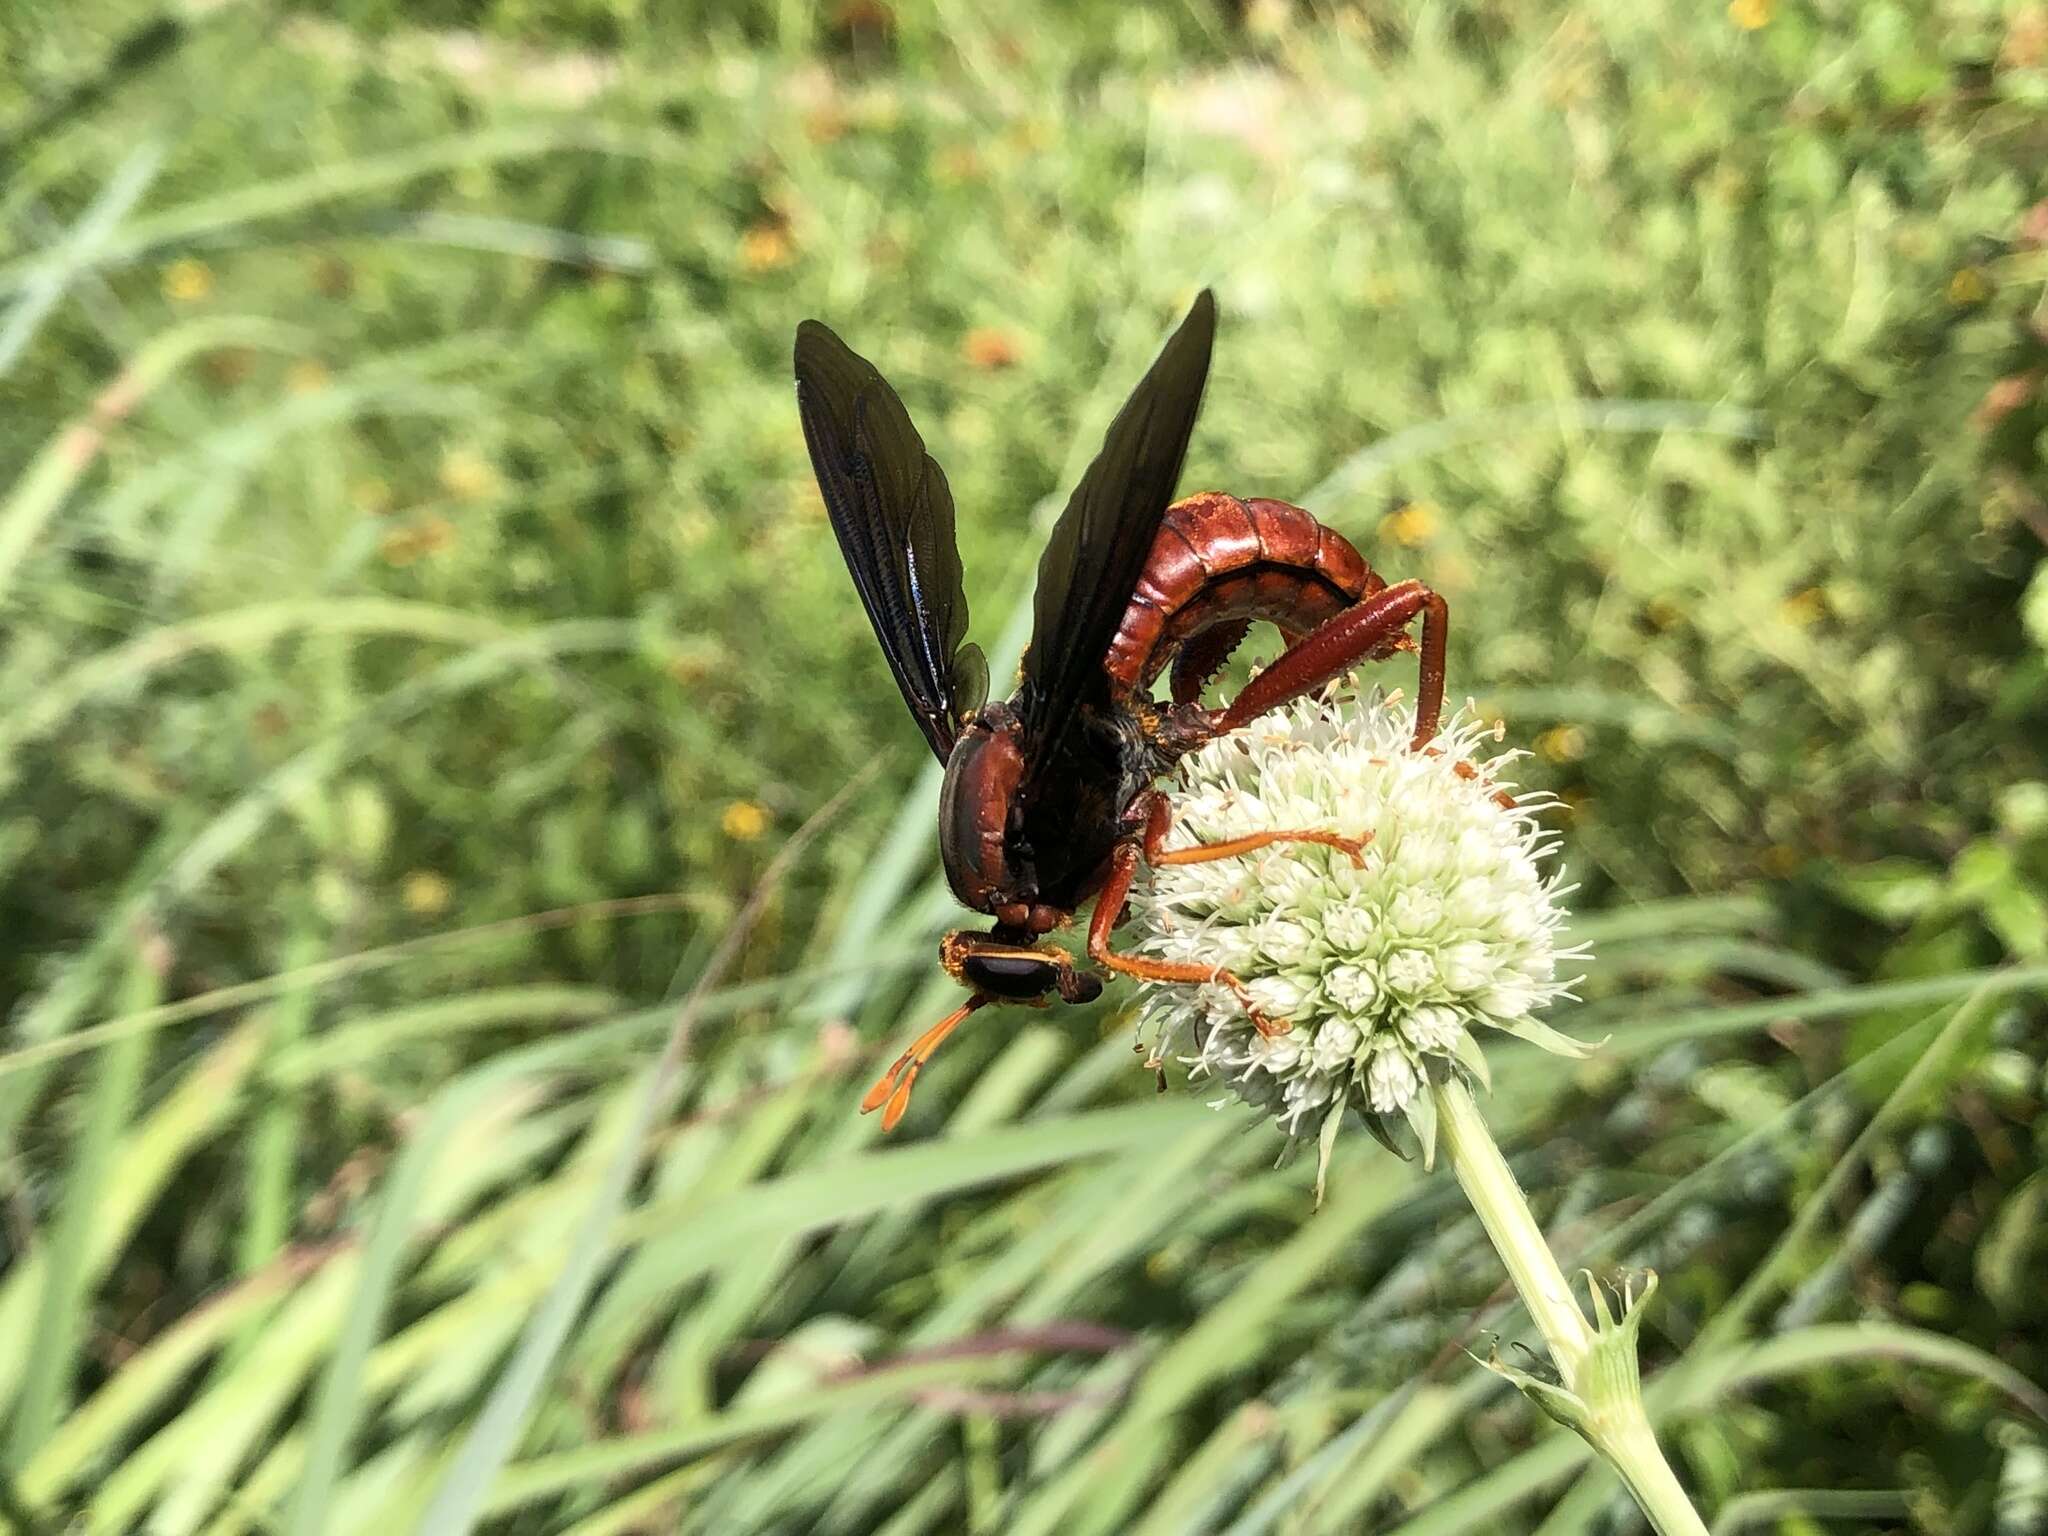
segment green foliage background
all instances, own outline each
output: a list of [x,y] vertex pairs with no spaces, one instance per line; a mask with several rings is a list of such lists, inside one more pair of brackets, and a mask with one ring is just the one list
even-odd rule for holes
[[[2028,1533],[2048,1523],[2048,1300],[2048,573],[2048,15],[2037,2],[1393,6],[597,4],[580,0],[159,8],[92,0],[0,21],[0,1055],[0,1518],[29,1531],[1411,1532],[1628,1530],[1612,1483],[1453,1346],[1525,1330],[1455,1189],[1354,1137],[1320,1214],[1268,1130],[1149,1089],[1117,1010],[994,1016],[947,1047],[891,1145],[850,1112],[870,1074],[948,996],[928,957],[951,912],[930,858],[934,782],[867,635],[808,480],[786,372],[795,321],[824,316],[897,381],[954,483],[979,634],[1014,641],[1041,535],[1117,401],[1196,286],[1217,286],[1225,328],[1186,484],[1289,497],[1452,599],[1455,686],[1535,748],[1529,782],[1555,790],[1597,967],[1562,1027],[1613,1040],[1584,1068],[1503,1056],[1493,1113],[1567,1256],[1661,1271],[1646,1366],[1683,1474],[1729,1528]],[[775,850],[850,781],[857,787],[743,920]],[[649,1072],[694,986],[673,1077]]]

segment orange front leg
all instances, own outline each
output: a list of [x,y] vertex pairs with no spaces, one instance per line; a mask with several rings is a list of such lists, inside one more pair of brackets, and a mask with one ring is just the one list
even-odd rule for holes
[[1372,841],[1372,834],[1357,838],[1322,830],[1279,830],[1255,832],[1241,837],[1174,850],[1164,849],[1164,841],[1171,828],[1171,801],[1163,794],[1152,792],[1142,841],[1145,861],[1156,866],[1187,865],[1228,859],[1278,844],[1305,843],[1330,847],[1344,853],[1356,868],[1363,868],[1363,853]]
[[1333,832],[1313,831],[1265,831],[1219,842],[1147,854],[1147,861],[1157,866],[1173,866],[1215,861],[1234,857],[1276,844],[1289,843],[1307,843],[1332,847],[1346,854],[1355,867],[1363,867],[1363,853],[1372,838],[1350,838]]
[[1098,897],[1089,927],[1087,954],[1106,969],[1143,980],[1197,984],[1216,984],[1230,988],[1259,1032],[1269,1036],[1285,1032],[1291,1027],[1286,1020],[1271,1020],[1257,1006],[1243,982],[1227,969],[1118,953],[1109,948],[1111,932],[1122,915],[1142,852],[1138,842],[1118,843],[1111,855],[1110,871]]

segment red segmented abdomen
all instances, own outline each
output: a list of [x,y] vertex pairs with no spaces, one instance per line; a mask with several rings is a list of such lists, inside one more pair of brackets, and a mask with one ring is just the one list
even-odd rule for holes
[[1123,698],[1146,688],[1184,650],[1195,687],[1219,666],[1253,621],[1273,622],[1292,640],[1386,586],[1349,542],[1301,508],[1268,498],[1240,499],[1222,492],[1203,492],[1168,508],[1105,661],[1114,694]]

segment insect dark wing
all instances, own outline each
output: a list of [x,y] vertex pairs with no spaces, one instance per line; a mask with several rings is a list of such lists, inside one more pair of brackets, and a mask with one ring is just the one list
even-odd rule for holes
[[976,647],[962,645],[969,619],[956,541],[953,499],[941,468],[928,454],[900,399],[874,367],[849,349],[828,327],[808,319],[797,328],[794,361],[798,406],[811,461],[841,551],[897,683],[932,748],[942,761],[948,756],[963,719],[983,703],[987,670]]
[[1215,324],[1214,296],[1205,289],[1109,427],[1102,447],[1074,491],[1039,563],[1033,637],[1024,661],[1025,711],[1035,764],[1047,763],[1086,701],[1107,696],[1106,655],[1179,478],[1207,377]]

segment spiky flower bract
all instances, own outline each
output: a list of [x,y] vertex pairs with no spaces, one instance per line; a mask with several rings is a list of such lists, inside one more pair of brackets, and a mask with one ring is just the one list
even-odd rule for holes
[[1563,872],[1549,863],[1557,843],[1537,819],[1546,797],[1508,798],[1503,769],[1522,754],[1498,748],[1499,735],[1461,711],[1425,750],[1413,750],[1414,711],[1385,696],[1344,693],[1298,702],[1193,753],[1177,768],[1169,849],[1220,842],[1267,830],[1322,831],[1371,840],[1357,861],[1341,850],[1306,842],[1275,844],[1245,856],[1154,868],[1131,902],[1142,949],[1165,958],[1228,968],[1242,980],[1260,1009],[1289,1028],[1264,1035],[1225,987],[1152,984],[1141,1007],[1140,1029],[1160,1058],[1176,1058],[1273,1117],[1291,1139],[1314,1137],[1349,1105],[1366,1115],[1384,1139],[1387,1119],[1406,1116],[1429,1153],[1434,1146],[1429,1074],[1456,1071],[1487,1080],[1477,1031],[1496,1028],[1565,1055],[1587,1050],[1534,1017],[1576,982],[1559,971],[1585,951],[1561,946]]

